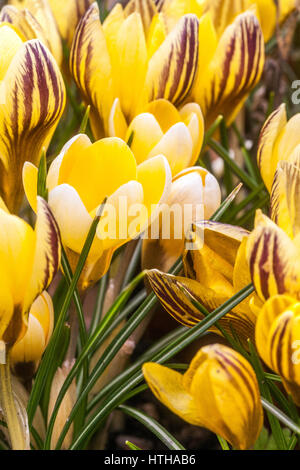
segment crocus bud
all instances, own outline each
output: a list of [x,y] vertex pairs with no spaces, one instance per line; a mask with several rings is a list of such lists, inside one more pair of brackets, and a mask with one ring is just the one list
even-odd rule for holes
[[213,344],[201,348],[192,361],[188,369],[184,375],[159,364],[151,363],[144,364],[143,371],[146,381],[157,398],[173,412],[190,424],[205,427],[224,438],[236,449],[243,450],[251,448],[258,437],[263,423],[263,414],[258,385],[254,371],[249,362],[237,352],[225,346],[218,344]]
[[216,210],[220,204],[221,200],[221,193],[219,185],[215,177],[203,168],[196,166],[185,170],[181,172],[173,178],[170,194],[162,210],[160,219],[156,219],[155,223],[148,229],[148,236],[143,243],[143,268],[150,269],[157,268],[167,272],[182,253],[184,249],[185,237],[192,223],[201,220],[209,218]]
[[45,290],[33,303],[29,313],[28,324],[27,330],[24,337],[13,346],[10,352],[11,365],[15,374],[24,380],[30,379],[36,371],[42,356],[49,342],[53,330],[54,314],[52,299]]

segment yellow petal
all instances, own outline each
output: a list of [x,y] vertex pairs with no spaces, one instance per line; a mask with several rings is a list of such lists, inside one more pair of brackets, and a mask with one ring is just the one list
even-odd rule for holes
[[300,112],[292,117],[280,131],[277,139],[274,146],[274,155],[273,160],[278,162],[281,160],[289,160],[290,156],[298,145],[300,144],[299,136],[297,132],[299,128],[300,122]]
[[[47,189],[50,191],[59,184],[60,178],[61,175],[61,180],[68,177],[74,165],[75,167],[77,163],[77,159],[80,159],[80,155],[84,153],[86,149],[92,145],[90,139],[84,134],[80,134],[75,136],[71,139],[65,144],[57,158],[54,159],[50,166],[47,176]],[[64,164],[62,163],[65,158]],[[62,165],[62,171],[60,170]]]
[[116,98],[111,109],[109,120],[108,128],[109,136],[114,137],[118,137],[124,140],[126,140],[126,135],[128,126],[120,105],[120,102],[118,98]]
[[113,98],[112,67],[105,36],[99,18],[99,11],[96,1],[90,7],[82,18],[75,33],[70,55],[70,66],[71,72],[76,83],[87,102],[93,106],[93,111],[96,112],[98,123],[93,126],[93,131],[96,138],[102,138],[101,133],[103,129],[107,132],[109,114],[113,103]]
[[165,18],[163,14],[157,13],[153,18],[147,34],[147,42],[148,58],[150,59],[166,38],[167,34],[167,28]]
[[49,286],[53,278],[59,269],[61,252],[60,239],[60,233],[57,224],[51,211],[48,205],[44,199],[38,197],[37,208],[37,217],[35,229],[35,247],[33,259],[32,273],[30,278],[25,300],[25,306],[31,306],[33,300]]
[[46,346],[48,344],[53,331],[54,321],[54,312],[53,303],[51,298],[47,291],[44,291],[34,302],[31,307],[30,312],[39,322],[43,329],[45,337]]
[[257,161],[260,172],[266,186],[269,191],[271,190],[273,179],[280,156],[274,151],[274,148],[279,135],[284,129],[287,121],[285,105],[282,104],[268,117],[261,131],[259,140],[257,156]]
[[61,37],[66,41],[69,46],[71,46],[74,34],[79,21],[86,11],[91,4],[93,0],[76,0],[76,3],[72,0],[64,0],[62,3],[61,0],[48,0],[50,6],[58,27]]
[[193,143],[191,135],[187,127],[182,122],[174,125],[166,132],[158,143],[152,149],[148,154],[148,158],[161,154],[165,155],[170,165],[170,167],[174,176],[178,174],[182,170],[188,166],[192,158],[193,152]]
[[[119,187],[108,199],[106,206],[105,206],[99,223],[97,227],[97,236],[102,241],[104,250],[107,250],[121,245],[125,243],[130,239],[135,237],[141,230],[140,228],[133,232],[131,224],[133,220],[139,214],[135,214],[135,208],[138,209],[143,205],[143,187],[138,181],[131,181]],[[140,218],[136,225],[140,226]]]
[[43,147],[47,146],[62,114],[65,103],[65,89],[62,77],[54,59],[46,48],[37,40],[32,40],[25,43],[18,51],[11,62],[4,80],[5,88],[4,103],[0,108],[0,156],[7,169],[0,172],[0,185],[2,196],[8,207],[12,212],[17,210],[22,200],[22,187],[21,183],[23,163],[27,160],[38,166]]
[[300,143],[291,157],[290,156],[291,161],[283,161],[279,162],[274,178],[271,195],[271,217],[274,222],[287,233],[289,237],[294,238],[300,231],[300,221],[298,211],[300,201],[299,199],[300,169]]
[[38,168],[30,162],[25,162],[22,175],[23,183],[25,194],[30,205],[34,212],[38,211],[37,210],[37,192],[38,172]]
[[[262,28],[266,42],[270,39],[273,34],[275,30],[277,18],[276,6],[273,1],[267,0],[256,0],[256,4],[257,4]],[[289,13],[295,8],[296,4],[295,0],[278,0],[279,16],[279,22],[282,22]]]
[[130,0],[127,4],[124,11],[127,16],[131,14],[132,13],[136,12],[140,14],[143,24],[145,32],[147,32],[148,28],[149,28],[151,23],[154,16],[157,12],[156,6],[154,0]]
[[172,29],[174,26],[183,15],[190,13],[192,13],[199,17],[202,15],[203,9],[203,1],[195,0],[163,0],[161,3],[160,9],[166,17],[168,21],[169,28]]
[[23,41],[19,34],[17,34],[16,30],[9,25],[1,23],[0,28],[0,46],[2,51],[1,58],[0,76],[0,80],[3,80],[7,72],[9,66],[11,62],[15,55],[22,46],[23,45]]
[[88,212],[90,212],[101,204],[105,197],[110,195],[122,185],[131,180],[136,180],[136,162],[132,152],[125,142],[118,138],[107,138],[98,141],[87,147],[77,155],[76,162],[72,158],[73,152],[66,152],[61,164],[59,176],[59,184],[66,183],[74,187],[79,195]]
[[165,99],[159,99],[149,103],[145,108],[145,112],[150,113],[153,115],[159,124],[163,133],[167,132],[172,126],[181,121],[181,117],[176,107],[169,101]]
[[125,19],[124,9],[120,3],[116,3],[116,4],[109,14],[108,14],[103,23],[103,32],[104,32],[108,49],[112,62],[114,61],[117,55],[117,41],[118,33]]
[[264,41],[258,20],[254,14],[249,11],[238,16],[232,24],[225,31],[221,37],[214,55],[205,73],[201,73],[201,64],[199,63],[201,78],[198,79],[193,90],[193,96],[195,101],[199,103],[206,119],[207,126],[211,125],[219,114],[223,114],[229,124],[234,120],[241,107],[251,90],[258,82],[262,73],[264,64]]
[[214,24],[217,31],[218,35],[221,35],[227,26],[231,24],[236,16],[250,8],[255,3],[251,0],[247,0],[231,1],[226,0],[222,1],[218,0],[207,1],[204,9],[205,14],[208,11],[211,15]]
[[155,100],[161,98],[167,99],[176,105],[180,104],[188,94],[190,90],[194,80],[197,68],[198,46],[198,18],[194,15],[185,15],[178,23],[149,61],[146,85],[148,90],[148,97],[149,101]]
[[[14,309],[14,303],[11,290],[10,281],[7,275],[7,268],[5,260],[1,256],[0,269],[1,282],[0,285],[0,339],[3,339],[3,335],[13,315]],[[0,216],[2,219],[2,209],[0,209]]]
[[138,13],[133,13],[122,24],[118,33],[116,46],[117,56],[114,61],[114,77],[115,91],[116,95],[120,100],[121,107],[126,119],[131,120],[135,115],[139,113],[143,106],[144,98],[144,84],[146,75],[147,59],[147,53],[145,37],[141,18]]
[[[85,241],[92,223],[92,219],[75,189],[67,184],[62,184],[53,189],[49,194],[49,204],[57,221],[61,234],[63,244],[72,250],[77,253],[81,253]],[[101,256],[102,252],[102,245],[98,242],[96,237],[89,255],[92,256],[94,251],[98,252],[98,256]]]
[[206,357],[206,361],[201,362],[194,375],[190,389],[197,403],[199,415],[209,418],[209,428],[229,441],[235,448],[243,450],[248,449],[253,446],[260,432],[263,422],[263,415],[258,384],[254,371],[249,363],[240,354],[223,345],[216,344],[203,347],[202,352]]
[[155,363],[145,363],[143,366],[143,373],[146,381],[152,391],[159,400],[173,412],[180,417],[191,424],[201,426],[203,425],[201,418],[199,419],[194,400],[191,394],[183,387],[181,374],[173,370]]
[[223,292],[223,295],[230,297],[229,293],[232,289],[233,275],[233,267],[236,259],[237,251],[243,238],[249,233],[241,228],[216,222],[196,222],[194,230],[196,236],[195,241],[195,249],[185,253],[184,258],[184,262],[185,272],[188,277],[198,280],[202,284],[217,291]]
[[255,333],[255,339],[257,348],[260,355],[266,364],[271,367],[270,351],[268,346],[269,342],[269,338],[271,327],[275,319],[285,311],[287,310],[296,302],[294,298],[287,295],[275,295],[266,301],[263,306],[257,319]]
[[[132,134],[132,142],[130,147],[136,159],[138,164],[142,162],[147,159],[149,154],[151,151],[163,137],[163,133],[157,121],[153,115],[149,113],[142,113],[135,117],[131,123],[128,129],[126,134],[125,141],[128,141]],[[164,152],[158,152],[157,154]]]
[[180,111],[180,115],[183,121],[187,126],[190,132],[192,138],[193,144],[193,155],[190,164],[191,165],[195,164],[199,157],[203,141],[204,135],[204,119],[200,108],[198,104],[194,103],[190,103],[183,107]]
[[252,233],[248,236],[247,251],[247,257],[250,269],[251,277],[257,293],[262,300],[266,299],[277,294],[291,293],[292,294],[298,292],[300,287],[300,278],[299,274],[300,264],[300,260],[299,251],[285,232],[264,215],[257,211],[256,222],[256,227]]
[[[147,209],[150,216],[153,217],[153,213],[155,213],[158,205],[164,203],[168,198],[171,188],[171,183],[172,179],[170,167],[165,157],[161,155],[159,155],[144,162],[137,167],[137,179],[141,184],[143,188],[144,199],[143,200],[144,204]],[[155,186],[153,185],[153,181],[155,181]]]

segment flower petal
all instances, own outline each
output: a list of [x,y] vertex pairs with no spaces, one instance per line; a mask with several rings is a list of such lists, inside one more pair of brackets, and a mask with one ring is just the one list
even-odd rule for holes
[[60,237],[59,229],[55,219],[46,201],[38,196],[37,201],[37,217],[35,229],[36,241],[33,261],[32,274],[29,283],[28,290],[26,294],[25,306],[31,306],[33,300],[49,286],[53,278],[59,269],[61,252]]
[[166,406],[173,412],[189,423],[195,425],[202,426],[203,422],[199,419],[198,414],[193,397],[183,386],[182,381],[182,376],[180,373],[161,365],[153,363],[145,363],[143,366],[143,372],[145,379],[155,396]]
[[[89,213],[101,204],[105,197],[109,196],[115,192],[120,186],[132,180],[136,180],[137,171],[135,158],[129,147],[120,138],[107,138],[98,141],[91,145],[86,146],[87,142],[83,142],[83,149],[76,154],[76,163],[74,160],[74,152],[69,150],[65,153],[60,167],[59,180],[59,184],[66,183],[75,188]],[[82,145],[82,142],[76,141],[78,145]],[[110,175],[109,179],[106,175]]]
[[98,5],[95,1],[87,11],[79,23],[75,34],[70,54],[70,67],[74,80],[81,91],[86,101],[92,105],[92,125],[95,138],[102,138],[103,127],[107,133],[108,120],[113,101],[112,67],[105,36],[100,22]]
[[178,174],[182,170],[187,167],[192,159],[193,151],[193,143],[191,135],[187,127],[181,121],[171,127],[163,136],[159,142],[151,150],[148,155],[149,158],[162,154],[166,157],[170,165],[170,167],[174,176]]
[[193,155],[189,165],[195,164],[199,157],[204,137],[204,119],[199,105],[195,103],[187,103],[180,111],[180,115],[183,121],[189,129],[192,138],[193,144]]
[[[161,129],[159,124],[153,115],[149,113],[142,113],[135,117],[131,123],[127,131],[125,141],[128,142],[132,134],[132,141],[130,147],[136,159],[138,164],[146,160],[148,156],[151,151],[163,137],[163,133]],[[163,152],[159,152],[155,155],[161,153]]]
[[181,121],[181,117],[176,107],[166,99],[158,99],[147,104],[146,109],[145,107],[145,112],[149,113],[153,115],[160,126],[163,133],[166,133],[172,126]]
[[300,231],[300,217],[298,208],[300,207],[300,143],[296,149],[296,151],[291,156],[289,161],[283,161],[279,162],[274,178],[271,194],[271,219],[281,228],[286,232],[289,237],[294,238]]
[[264,300],[274,295],[288,293],[292,294],[298,292],[300,288],[300,260],[299,251],[284,231],[259,211],[257,211],[255,228],[248,238],[247,249],[247,255],[252,281],[259,297]]
[[108,132],[110,137],[120,137],[121,139],[126,140],[126,134],[128,126],[120,105],[120,99],[116,98],[111,109],[110,116],[109,114]]
[[185,15],[178,23],[149,61],[149,66],[146,80],[148,92],[148,97],[149,101],[164,98],[176,105],[180,104],[188,94],[192,86],[195,76],[197,68],[198,50],[198,18],[194,15]]
[[235,20],[225,31],[219,40],[217,48],[208,68],[205,73],[199,73],[198,78],[193,89],[193,93],[194,101],[198,102],[206,119],[206,124],[209,128],[219,114],[223,114],[229,124],[233,121],[252,88],[257,84],[262,74],[264,63],[264,40],[257,17],[252,12],[247,12],[238,16]]
[[132,13],[136,12],[140,14],[143,23],[144,29],[146,32],[150,26],[151,23],[153,18],[157,13],[157,9],[155,4],[153,0],[130,0],[127,4],[124,11],[127,16],[128,16]]
[[23,163],[27,160],[38,166],[43,146],[47,146],[64,108],[65,100],[65,88],[61,74],[53,58],[47,49],[37,40],[32,40],[25,43],[18,51],[11,62],[4,80],[5,86],[4,103],[0,108],[0,152],[2,162],[6,163],[6,169],[0,172],[0,186],[3,198],[11,211],[17,210],[22,200],[21,183]]
[[280,133],[284,128],[287,122],[286,110],[284,104],[282,104],[268,117],[260,133],[257,156],[257,161],[260,172],[265,184],[269,191],[271,190],[273,179],[278,162],[279,155],[273,151],[277,139]]

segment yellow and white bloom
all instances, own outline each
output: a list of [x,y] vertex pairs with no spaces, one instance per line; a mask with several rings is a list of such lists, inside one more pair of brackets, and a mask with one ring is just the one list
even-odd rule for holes
[[[169,194],[171,183],[171,170],[165,157],[160,154],[138,165],[130,148],[120,138],[106,138],[92,144],[87,136],[82,134],[74,137],[66,144],[61,153],[52,163],[48,173],[47,184],[49,203],[60,228],[62,241],[66,248],[72,267],[75,267],[94,217],[104,199],[108,197],[86,265],[81,278],[80,288],[84,289],[97,280],[107,271],[113,254],[116,249],[145,230],[150,222],[158,213],[159,205],[165,201]],[[32,208],[36,210],[37,180],[38,169],[30,163],[26,163],[23,172],[23,179],[25,191]]]
[[263,413],[258,385],[254,370],[248,361],[237,352],[225,346],[218,344],[202,347],[194,357],[187,371],[183,375],[164,366],[154,363],[147,363],[142,366],[145,379],[155,396],[174,413],[190,424],[207,428],[225,439],[235,448],[241,450],[251,449],[260,433],[263,422]]
[[112,107],[109,120],[109,134],[121,138],[127,142],[130,141],[130,146],[138,163],[141,163],[150,158],[159,154],[164,154],[169,163],[174,176],[189,166],[194,165],[199,156],[203,141],[204,133],[204,121],[200,107],[195,103],[190,103],[185,105],[178,111],[174,105],[165,99],[160,99],[152,102],[147,105],[143,113],[136,116],[128,126],[124,115],[122,112],[119,99],[117,98]]

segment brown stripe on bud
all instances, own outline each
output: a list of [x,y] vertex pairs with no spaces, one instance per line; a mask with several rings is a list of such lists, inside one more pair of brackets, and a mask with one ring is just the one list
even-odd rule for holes
[[162,98],[167,99],[176,105],[180,104],[188,94],[193,84],[196,73],[198,61],[198,34],[199,24],[196,16],[190,14],[184,16],[179,22],[150,60],[147,81],[149,92],[149,101]]

